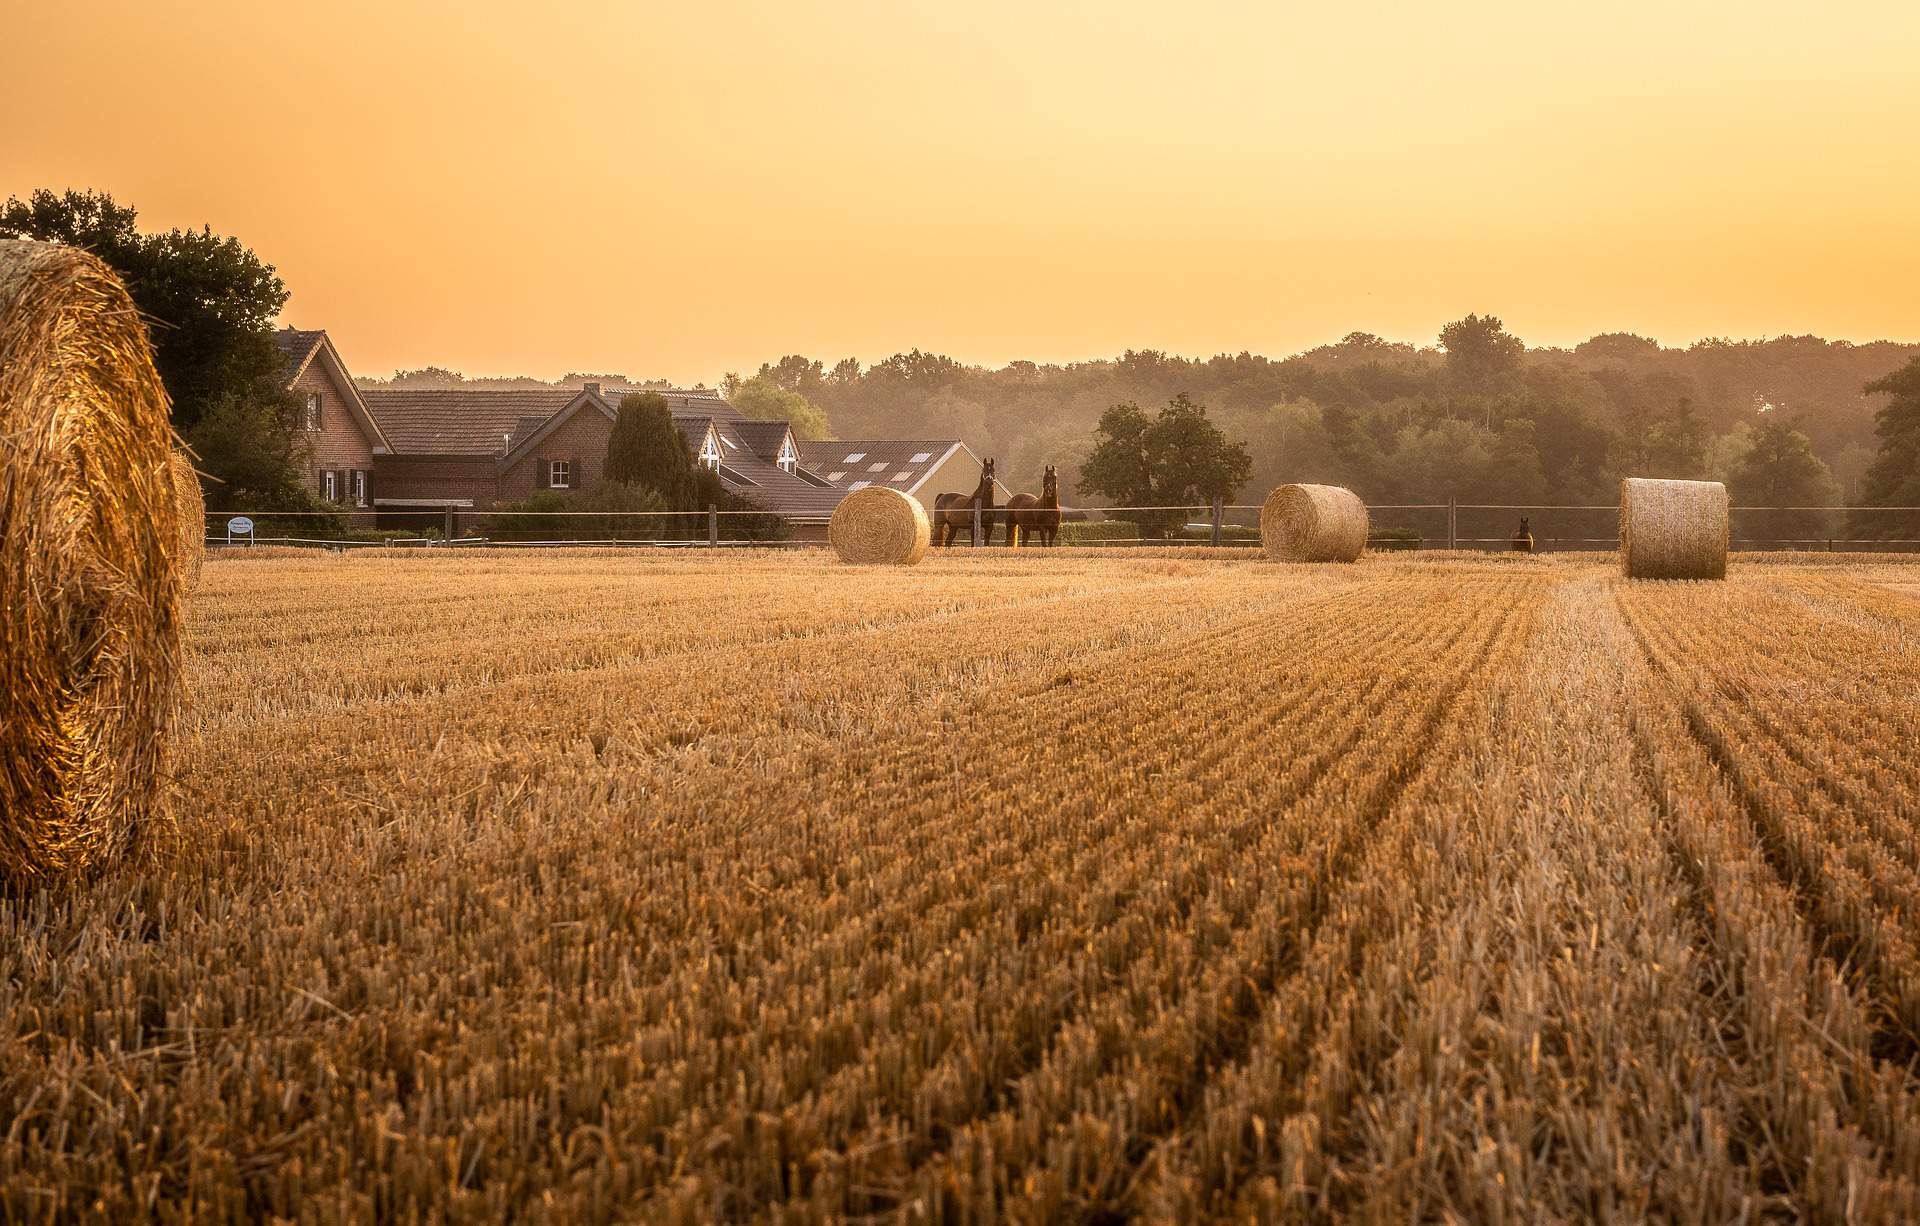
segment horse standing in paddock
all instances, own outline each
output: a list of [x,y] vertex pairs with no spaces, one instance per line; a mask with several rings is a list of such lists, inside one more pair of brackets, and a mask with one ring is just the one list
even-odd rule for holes
[[1535,539],[1530,529],[1529,521],[1526,517],[1522,517],[1518,528],[1511,539],[1511,549],[1518,552],[1533,553],[1535,546]]
[[1038,533],[1048,547],[1054,545],[1062,518],[1058,494],[1057,468],[1047,464],[1044,474],[1042,495],[1022,494],[1012,496],[1007,504],[1008,544],[1012,547]]
[[[996,520],[994,513],[994,461],[989,457],[983,464],[980,481],[973,494],[943,493],[936,497],[934,523],[935,544],[950,548],[956,535],[964,533],[971,537],[974,507],[981,509],[982,544],[990,544]],[[1009,534],[1013,530],[1009,523]]]

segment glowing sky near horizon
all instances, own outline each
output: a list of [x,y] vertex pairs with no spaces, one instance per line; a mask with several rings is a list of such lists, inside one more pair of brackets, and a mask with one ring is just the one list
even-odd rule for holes
[[0,195],[89,186],[138,207],[147,228],[206,224],[239,237],[277,267],[293,291],[284,321],[331,330],[357,374],[437,363],[477,374],[610,371],[693,383],[793,352],[870,362],[915,345],[979,363],[1107,357],[1127,348],[1287,354],[1360,329],[1429,345],[1443,321],[1490,310],[1530,344],[1564,344],[1620,328],[1682,345],[1704,335],[1920,339],[1920,4],[1894,3],[1381,4],[737,3],[166,3],[0,4]]

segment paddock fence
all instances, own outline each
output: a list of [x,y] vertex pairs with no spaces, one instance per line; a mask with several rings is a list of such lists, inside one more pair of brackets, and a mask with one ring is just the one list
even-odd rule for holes
[[[754,510],[658,511],[499,511],[449,507],[429,510],[362,508],[322,511],[208,512],[205,539],[210,550],[274,544],[336,550],[428,548],[815,548],[824,546],[824,522],[785,524],[768,512]],[[1617,505],[1476,504],[1449,502],[1369,505],[1369,548],[1377,551],[1412,550],[1511,551],[1524,523],[1537,552],[1610,552],[1619,548]],[[1068,548],[1189,547],[1258,549],[1260,505],[1216,502],[1202,504],[1063,506],[1057,545]],[[1737,552],[1774,550],[1920,552],[1920,507],[1788,507],[1731,507],[1730,547]],[[1007,544],[1003,507],[970,516],[952,532],[955,547],[1004,548]],[[234,532],[235,523],[248,521],[252,532]]]

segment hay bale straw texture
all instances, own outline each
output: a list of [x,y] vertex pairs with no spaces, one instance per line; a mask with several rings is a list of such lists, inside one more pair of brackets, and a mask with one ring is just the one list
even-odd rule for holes
[[1619,536],[1623,571],[1628,578],[1675,579],[1725,579],[1729,533],[1729,502],[1724,484],[1717,482],[1625,478],[1621,483]]
[[852,492],[843,498],[831,517],[828,530],[828,541],[842,561],[857,564],[915,564],[925,556],[930,545],[931,529],[927,512],[917,500],[891,487],[871,486]]
[[205,550],[205,501],[199,478],[191,462],[184,453],[175,450],[171,455],[170,464],[181,543],[183,588],[190,591],[200,580]]
[[153,364],[147,333],[122,284],[105,264],[75,248],[0,240],[0,886],[14,890],[42,885],[149,852],[172,829],[163,791],[166,745],[178,707],[183,560],[168,401]]
[[1274,489],[1262,506],[1260,527],[1263,550],[1269,559],[1292,562],[1352,562],[1358,559],[1365,547],[1368,529],[1368,511],[1359,497],[1343,487],[1308,484],[1289,484]]

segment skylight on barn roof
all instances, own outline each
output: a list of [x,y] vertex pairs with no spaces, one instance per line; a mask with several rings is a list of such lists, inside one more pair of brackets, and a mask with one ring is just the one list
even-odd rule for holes
[[876,473],[884,471],[890,466],[885,462],[878,462],[869,466],[868,471]]
[[863,451],[848,454],[843,461],[843,463],[852,464],[862,461],[867,454]]
[[853,482],[848,488],[850,491],[864,488],[870,484],[867,480],[863,480]]
[[926,462],[931,459],[932,452],[920,452],[913,455],[908,462],[911,464],[918,464]]
[[827,480],[837,483],[846,476],[846,470],[839,470],[827,474]]
[[892,480],[897,483],[903,483],[911,480],[913,474],[911,470],[903,470],[895,474]]

